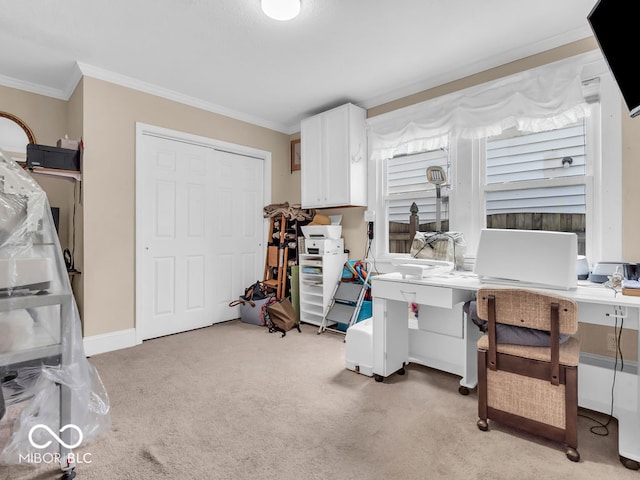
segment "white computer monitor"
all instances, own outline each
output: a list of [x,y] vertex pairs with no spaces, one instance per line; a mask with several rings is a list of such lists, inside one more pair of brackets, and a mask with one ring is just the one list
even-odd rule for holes
[[499,229],[482,229],[480,237],[474,270],[482,283],[506,283],[510,285],[525,287],[534,287],[569,290],[577,287],[577,235],[572,233],[531,230]]

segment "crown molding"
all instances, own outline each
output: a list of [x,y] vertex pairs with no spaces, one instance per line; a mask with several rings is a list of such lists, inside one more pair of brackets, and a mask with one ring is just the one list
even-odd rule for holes
[[68,100],[65,91],[58,89],[16,79],[8,76],[0,75],[0,85],[11,88],[45,96],[61,100]]
[[144,82],[81,62],[77,62],[64,90],[20,80],[0,74],[0,85],[65,101],[69,100],[83,76],[94,78],[180,103],[265,128],[286,134],[293,134],[292,127],[260,118],[177,92]]
[[122,75],[81,62],[77,62],[77,67],[82,76],[90,77],[163,98],[235,119],[283,133],[289,133],[286,126],[253,116],[193,97],[129,77]]

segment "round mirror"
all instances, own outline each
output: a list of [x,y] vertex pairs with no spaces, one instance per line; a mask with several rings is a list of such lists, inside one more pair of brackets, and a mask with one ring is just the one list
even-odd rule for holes
[[26,145],[30,143],[36,143],[34,134],[28,126],[21,120],[17,117],[9,113],[0,111],[0,148],[17,161],[26,161]]

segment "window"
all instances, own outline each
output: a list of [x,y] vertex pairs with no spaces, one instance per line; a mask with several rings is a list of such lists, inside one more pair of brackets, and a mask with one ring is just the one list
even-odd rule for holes
[[412,207],[417,210],[420,225],[419,231],[436,231],[437,220],[441,220],[441,230],[448,230],[448,194],[449,188],[445,185],[441,186],[440,202],[438,202],[436,186],[428,183],[426,172],[428,167],[437,166],[442,167],[448,180],[450,176],[450,165],[448,151],[443,148],[434,151],[396,157],[386,160],[386,182],[385,209],[387,213],[389,238],[388,249],[389,253],[409,253],[411,242],[409,232],[410,216],[412,212]]
[[586,121],[545,132],[525,134],[512,130],[498,137],[489,138],[486,143],[486,164],[484,178],[486,228],[563,231],[576,233],[578,237],[578,254],[585,254],[586,213],[588,206],[587,184]]
[[[568,58],[564,67],[558,63],[544,67],[543,76],[554,68],[574,68],[577,63],[582,86],[583,101],[589,102],[589,115],[581,121],[579,115],[558,116],[573,119],[568,125],[561,121],[556,128],[545,125],[540,133],[524,132],[537,119],[535,111],[527,118],[494,116],[474,131],[472,120],[486,121],[482,108],[459,113],[460,106],[472,104],[493,106],[499,100],[494,97],[482,98],[475,102],[473,95],[497,95],[506,84],[513,99],[519,95],[518,83],[501,79],[470,91],[457,92],[368,120],[370,136],[369,210],[375,214],[374,237],[369,251],[381,272],[393,256],[410,251],[410,243],[407,235],[411,205],[415,202],[418,209],[420,230],[435,230],[436,190],[426,182],[426,169],[430,164],[443,166],[447,175],[447,187],[442,189],[441,213],[442,229],[463,233],[468,254],[474,255],[482,228],[544,229],[577,232],[580,252],[592,263],[622,256],[621,181],[622,175],[620,118],[623,113],[618,90],[605,64],[595,53]],[[500,117],[509,125],[526,125],[522,130],[502,128]],[[548,124],[556,126],[557,117],[539,117]],[[522,81],[532,85],[530,72],[522,72]],[[568,74],[559,74],[558,79],[569,78]]]

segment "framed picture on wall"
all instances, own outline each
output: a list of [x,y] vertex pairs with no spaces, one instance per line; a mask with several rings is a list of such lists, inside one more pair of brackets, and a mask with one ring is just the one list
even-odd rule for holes
[[300,139],[291,141],[291,171],[301,170],[301,143]]

